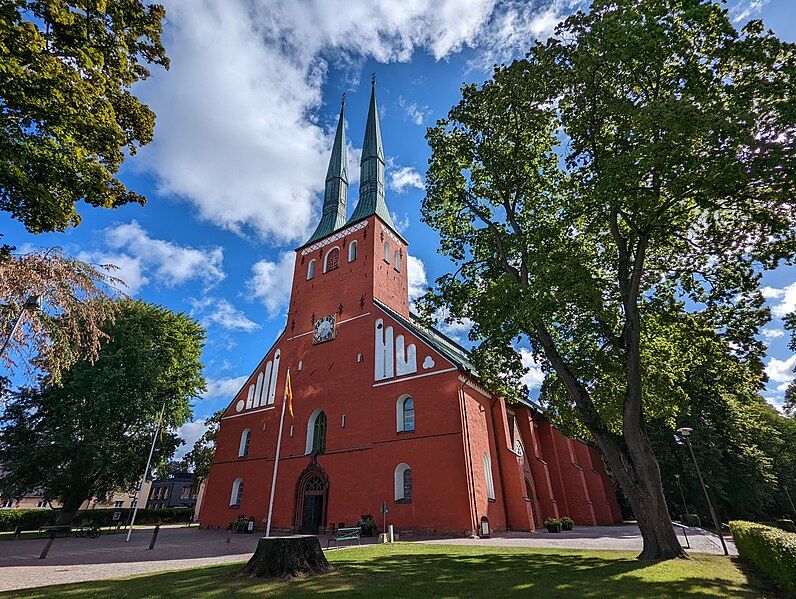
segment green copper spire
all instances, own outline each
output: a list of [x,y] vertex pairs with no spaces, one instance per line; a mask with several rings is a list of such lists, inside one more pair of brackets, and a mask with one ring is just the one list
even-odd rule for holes
[[343,95],[339,119],[326,177],[324,199],[321,219],[314,233],[306,243],[311,243],[328,235],[345,225],[347,212],[347,199],[348,189],[347,166],[344,115],[345,101],[345,95]]
[[375,74],[372,79],[372,88],[361,158],[360,194],[358,203],[349,222],[354,222],[375,214],[379,215],[391,228],[395,228],[385,201],[385,163],[375,91]]

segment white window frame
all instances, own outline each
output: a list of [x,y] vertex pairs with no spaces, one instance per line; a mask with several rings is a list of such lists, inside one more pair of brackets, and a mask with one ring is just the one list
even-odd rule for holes
[[[405,463],[400,463],[396,468],[394,474],[394,501],[400,501],[405,499],[404,494],[404,473],[407,469],[411,471],[411,467]],[[414,496],[414,475],[413,473],[412,484],[412,491]]]
[[384,261],[388,264],[390,264],[391,260],[391,245],[389,241],[387,240],[388,241],[384,241]]
[[487,496],[488,500],[496,500],[492,473],[491,462],[489,454],[485,452],[483,455],[483,462]]
[[307,271],[307,275],[306,279],[309,280],[313,279],[315,275],[315,267],[316,261],[315,259],[311,259],[308,264]]
[[251,444],[250,443],[251,433],[252,432],[250,428],[246,428],[241,434],[241,438],[240,439],[238,457],[246,457],[248,453],[248,449],[247,445]]
[[358,241],[354,240],[350,242],[348,249],[348,263],[355,261],[357,258],[357,242]]
[[334,246],[327,251],[324,257],[324,265],[323,272],[325,273],[329,272],[328,267],[328,259],[329,257],[335,249],[338,251],[338,269],[339,267],[339,262],[340,262],[339,258],[340,250],[339,246]]
[[237,477],[233,482],[230,499],[230,507],[236,506],[240,506],[240,494],[241,496],[240,488],[243,484],[244,480],[242,477]]
[[396,249],[394,253],[393,260],[393,266],[396,271],[400,272],[401,268],[401,260],[400,249]]
[[[407,399],[411,399],[414,404],[414,400],[412,396],[408,394],[403,394],[398,399],[396,403],[396,428],[397,432],[407,432],[404,419],[404,405]],[[413,432],[416,428],[416,413],[415,415],[415,429],[408,432]]]
[[[305,449],[305,455],[311,454],[313,450],[313,446],[314,430],[315,423],[318,417],[323,411],[321,408],[317,408],[317,409],[313,411],[308,420],[307,425],[307,433]],[[328,414],[327,416],[327,433],[328,431]]]

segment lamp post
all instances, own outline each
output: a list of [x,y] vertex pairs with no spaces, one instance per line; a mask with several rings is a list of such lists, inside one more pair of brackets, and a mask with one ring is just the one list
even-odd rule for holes
[[40,310],[42,306],[42,300],[40,295],[31,295],[26,299],[21,308],[18,315],[15,320],[11,330],[7,337],[4,341],[1,349],[0,350],[0,356],[1,358],[14,335],[22,319],[23,314],[27,311],[35,312]]
[[[685,500],[680,478],[680,474],[673,474],[676,480],[680,491],[683,507],[683,520],[687,512],[688,512],[687,507]],[[683,526],[683,531],[686,544],[686,547],[690,549],[690,544],[687,535],[685,521],[682,522]]]
[[690,442],[690,436],[693,429],[685,427],[676,430],[685,441],[690,453],[696,469],[709,509],[714,525],[716,531],[721,541],[723,549],[725,555],[729,555],[728,549],[722,533],[720,525],[701,472]]

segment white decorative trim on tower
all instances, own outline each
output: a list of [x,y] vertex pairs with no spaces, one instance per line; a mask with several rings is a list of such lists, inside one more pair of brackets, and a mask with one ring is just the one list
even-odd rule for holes
[[300,254],[303,256],[310,254],[325,246],[330,244],[366,227],[367,227],[369,221],[365,220],[344,229],[342,229],[327,237],[302,249]]

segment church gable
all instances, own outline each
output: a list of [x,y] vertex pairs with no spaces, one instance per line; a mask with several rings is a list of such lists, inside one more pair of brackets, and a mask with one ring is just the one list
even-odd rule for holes
[[225,411],[223,418],[227,418],[245,414],[252,411],[264,409],[274,405],[276,398],[276,388],[282,367],[282,352],[279,345],[285,333],[282,333],[252,374]]
[[373,303],[383,314],[377,312],[374,321],[374,370],[373,375],[374,385],[385,384],[393,381],[452,371],[462,368],[435,345],[419,326],[404,318],[377,300]]

